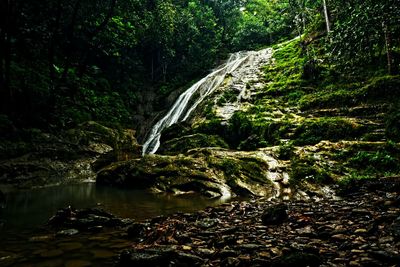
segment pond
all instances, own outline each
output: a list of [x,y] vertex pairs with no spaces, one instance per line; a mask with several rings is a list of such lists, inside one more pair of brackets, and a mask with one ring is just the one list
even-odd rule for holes
[[67,185],[41,188],[24,191],[19,191],[7,193],[5,207],[0,210],[0,219],[2,223],[1,231],[12,231],[24,229],[30,229],[35,227],[44,225],[51,216],[53,216],[58,209],[70,206],[78,209],[83,208],[99,207],[119,217],[131,218],[139,221],[161,215],[165,215],[177,212],[191,212],[199,210],[209,206],[220,205],[223,201],[219,199],[211,199],[195,194],[178,195],[178,196],[167,194],[154,194],[144,190],[124,190],[110,187],[98,186],[94,183],[84,183],[76,185]]
[[82,263],[108,266],[110,260],[104,261],[106,256],[115,255],[124,247],[129,247],[129,242],[120,237],[122,233],[117,231],[97,234],[94,236],[83,234],[77,236],[65,237],[49,236],[44,226],[48,220],[59,209],[69,206],[80,209],[84,208],[99,207],[119,217],[129,218],[140,221],[162,215],[166,215],[178,212],[192,212],[203,209],[208,206],[220,205],[228,200],[209,199],[195,194],[189,194],[176,196],[165,194],[155,194],[142,190],[124,190],[108,187],[96,186],[95,182],[75,185],[67,185],[34,189],[25,191],[9,192],[5,194],[5,205],[0,210],[0,266],[14,266],[30,264],[36,266],[64,266]]

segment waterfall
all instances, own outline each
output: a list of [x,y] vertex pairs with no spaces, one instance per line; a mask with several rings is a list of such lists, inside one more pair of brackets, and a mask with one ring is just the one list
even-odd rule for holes
[[[238,52],[231,55],[227,62],[220,66],[215,70],[197,82],[179,96],[167,114],[154,125],[147,139],[143,145],[143,154],[153,154],[158,150],[160,143],[161,132],[166,128],[179,121],[185,121],[201,102],[223,83],[226,74],[230,73],[239,67],[253,52]],[[190,101],[195,93],[199,97]],[[191,101],[191,106],[188,106]]]

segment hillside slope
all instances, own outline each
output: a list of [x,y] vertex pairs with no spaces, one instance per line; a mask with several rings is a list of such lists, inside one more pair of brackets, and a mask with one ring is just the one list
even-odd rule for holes
[[[318,48],[316,44],[305,44],[304,40],[296,39],[269,49],[262,57],[250,60],[253,64],[245,64],[225,77],[223,84],[201,104],[187,121],[173,125],[162,133],[160,153],[167,156],[149,155],[144,158],[109,166],[99,174],[98,182],[136,186],[133,181],[139,177],[154,177],[153,181],[146,185],[156,190],[176,192],[199,191],[211,196],[225,195],[223,187],[235,195],[249,194],[266,196],[308,198],[307,191],[316,191],[323,195],[326,190],[320,189],[337,184],[346,185],[350,180],[355,179],[395,176],[399,174],[400,147],[397,143],[399,129],[396,97],[400,88],[400,76],[383,76],[377,71],[356,77],[340,75],[326,58],[310,60],[309,51]],[[121,169],[126,174],[123,179],[112,179]],[[259,154],[264,153],[275,160],[274,166]],[[259,190],[267,186],[274,188],[272,196],[269,190]],[[190,171],[182,171],[185,160]],[[180,177],[179,182],[172,177]]]

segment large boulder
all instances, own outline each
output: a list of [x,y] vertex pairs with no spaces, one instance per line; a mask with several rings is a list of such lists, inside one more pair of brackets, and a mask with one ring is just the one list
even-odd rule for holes
[[287,205],[283,203],[279,203],[281,204],[274,205],[266,209],[263,213],[261,217],[262,223],[265,225],[275,225],[280,224],[284,222],[288,219],[287,209],[288,209]]
[[46,133],[38,129],[21,130],[17,132],[11,137],[0,141],[0,184],[5,184],[20,188],[28,188],[36,186],[43,186],[64,183],[72,183],[79,182],[83,180],[94,180],[96,175],[96,171],[112,162],[134,158],[141,156],[141,147],[137,142],[135,138],[135,131],[130,129],[113,129],[92,121],[88,121],[75,128],[60,134],[56,134]]
[[210,197],[217,197],[235,195],[246,195],[269,196],[276,194],[276,190],[271,181],[270,168],[269,164],[256,153],[237,152],[214,148],[198,149],[192,150],[187,153],[173,156],[153,155],[147,155],[142,158],[112,164],[102,169],[97,176],[97,184],[116,186],[125,188],[150,189],[157,191],[177,193],[197,192]]
[[59,229],[63,228],[66,229],[78,229],[82,231],[92,230],[96,229],[100,229],[104,227],[111,227],[109,228],[121,227],[129,225],[133,223],[133,221],[129,219],[121,219],[101,209],[96,208],[92,208],[79,210],[69,207],[58,210],[54,216],[49,219],[48,224],[53,227]]
[[125,160],[141,156],[142,148],[138,143],[135,137],[135,131],[131,129],[124,129],[118,128],[116,129],[105,126],[93,121],[89,121],[79,125],[77,128],[69,130],[67,133],[67,138],[75,144],[89,147],[100,154],[104,154],[110,151],[110,150],[98,144],[104,144],[112,148],[116,155],[116,160]]

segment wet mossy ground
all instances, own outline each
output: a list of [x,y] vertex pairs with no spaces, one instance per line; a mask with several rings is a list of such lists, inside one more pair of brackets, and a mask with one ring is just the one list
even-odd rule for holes
[[209,135],[207,145],[242,151],[254,151],[261,148],[276,147],[275,151],[291,175],[291,185],[298,185],[303,181],[320,184],[334,184],[351,179],[373,178],[400,175],[400,170],[398,166],[399,154],[392,148],[399,146],[396,142],[400,141],[400,99],[400,76],[387,76],[378,68],[374,70],[367,69],[359,74],[339,72],[321,48],[318,41],[297,39],[282,45],[274,47],[273,59],[267,64],[261,67],[264,74],[260,79],[249,82],[246,86],[252,89],[254,84],[264,84],[254,91],[250,99],[246,99],[240,110],[235,112],[229,120],[217,116],[218,106],[237,101],[234,91],[228,88],[221,92],[217,91],[204,107],[204,112],[198,111],[191,121],[191,125],[184,134],[175,133],[175,140],[183,138],[186,142],[174,142],[180,147],[174,151],[169,148],[170,144],[166,141],[165,145],[169,154],[181,153],[190,149],[204,147],[203,142],[185,140],[186,136],[199,136],[203,139]]

